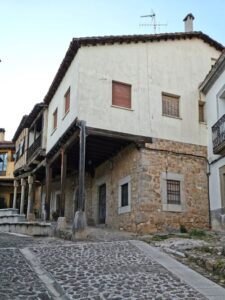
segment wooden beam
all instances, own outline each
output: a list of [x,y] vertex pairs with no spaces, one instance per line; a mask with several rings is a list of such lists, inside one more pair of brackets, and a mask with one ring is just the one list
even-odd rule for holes
[[71,146],[72,143],[78,138],[79,134],[79,129],[75,131],[71,137],[70,135],[70,138],[64,143],[60,142],[59,148],[57,152],[51,157],[47,159],[48,163],[51,164],[58,158],[60,154],[62,149],[67,150],[69,146]]
[[152,138],[150,137],[136,135],[124,133],[107,130],[94,128],[90,127],[87,127],[87,131],[88,135],[92,136],[98,136],[112,138],[127,141],[139,142],[143,140],[146,143],[152,143]]
[[86,128],[85,123],[84,121],[80,121],[80,136],[79,155],[79,176],[78,183],[79,187],[78,198],[78,211],[82,211],[84,210],[85,192],[85,166],[86,146]]

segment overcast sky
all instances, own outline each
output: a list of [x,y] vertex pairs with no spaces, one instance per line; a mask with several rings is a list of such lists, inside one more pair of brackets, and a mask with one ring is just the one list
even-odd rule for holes
[[168,24],[160,28],[160,32],[178,32],[183,31],[183,18],[191,11],[195,17],[194,24],[194,29],[206,33],[219,42],[225,45],[225,0],[208,1],[202,0],[0,0],[0,57],[1,61],[0,66],[0,127],[6,128],[6,137],[9,141],[13,136],[23,115],[30,112],[35,103],[42,101],[65,54],[70,42],[73,37],[104,35],[139,34],[153,33],[152,27],[139,26],[140,23],[147,22],[147,19],[140,18],[141,15],[151,14],[153,9],[156,15],[157,23]]

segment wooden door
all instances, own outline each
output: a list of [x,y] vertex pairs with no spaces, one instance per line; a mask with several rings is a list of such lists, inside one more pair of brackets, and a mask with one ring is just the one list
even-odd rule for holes
[[102,184],[104,185],[99,186],[99,223],[101,224],[105,224],[106,212],[106,184]]

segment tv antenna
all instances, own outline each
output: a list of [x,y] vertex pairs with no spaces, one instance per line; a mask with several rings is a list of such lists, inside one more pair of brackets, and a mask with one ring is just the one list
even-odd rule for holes
[[[161,26],[167,26],[167,24],[165,24],[157,23],[156,19],[156,15],[154,11],[152,10],[151,9],[151,14],[147,15],[139,16],[142,18],[150,18],[151,20],[151,22],[149,23],[143,23],[138,25],[141,26],[152,26],[154,31],[154,35],[155,34],[157,33],[157,29],[160,29]],[[160,30],[159,31],[160,33]]]

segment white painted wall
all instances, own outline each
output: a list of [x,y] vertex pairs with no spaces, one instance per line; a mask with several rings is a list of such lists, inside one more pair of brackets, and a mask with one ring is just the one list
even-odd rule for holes
[[[69,126],[75,119],[78,114],[78,90],[79,76],[78,72],[79,66],[79,52],[76,57],[73,61],[64,77],[53,98],[49,105],[48,112],[48,116],[47,139],[47,152],[50,150],[66,130]],[[64,111],[64,96],[67,91],[70,86],[70,110],[65,116]],[[55,131],[53,131],[53,114],[56,108],[58,109],[58,122],[57,127]]]
[[225,157],[214,164],[210,166],[209,188],[210,198],[210,208],[211,210],[215,210],[221,208],[221,198],[220,181],[219,168],[225,165]]
[[218,155],[214,155],[213,152],[212,137],[212,133],[211,129],[212,127],[225,112],[225,99],[222,99],[221,96],[222,92],[225,91],[225,70],[221,75],[216,81],[211,88],[207,94],[205,98],[206,103],[205,110],[205,114],[207,123],[208,131],[207,136],[208,134],[208,156],[210,161],[211,161],[219,157]]
[[[205,113],[207,124],[208,132],[207,130],[208,153],[208,159],[211,163],[222,156],[213,154],[212,131],[212,127],[218,120],[221,116],[225,114],[225,99],[222,99],[221,96],[225,90],[225,70],[212,86],[205,97],[206,104],[205,107]],[[213,210],[221,208],[221,198],[220,183],[219,168],[225,165],[225,158],[223,158],[214,163],[212,163],[210,167],[210,175],[209,179],[211,210]]]
[[[87,126],[140,135],[149,136],[195,144],[206,145],[206,126],[198,122],[198,86],[210,69],[211,65],[211,58],[218,58],[219,52],[202,41],[197,39],[190,40],[164,41],[146,43],[81,47],[71,65],[53,98],[49,106],[48,123],[47,152],[51,149],[76,116],[80,119],[87,121]],[[132,109],[130,110],[112,107],[112,80],[119,81],[132,84]],[[178,119],[162,116],[161,92],[173,93],[180,96],[181,119]],[[63,120],[64,95],[70,85],[71,89],[71,110]],[[58,106],[58,127],[52,134],[52,114]]]

